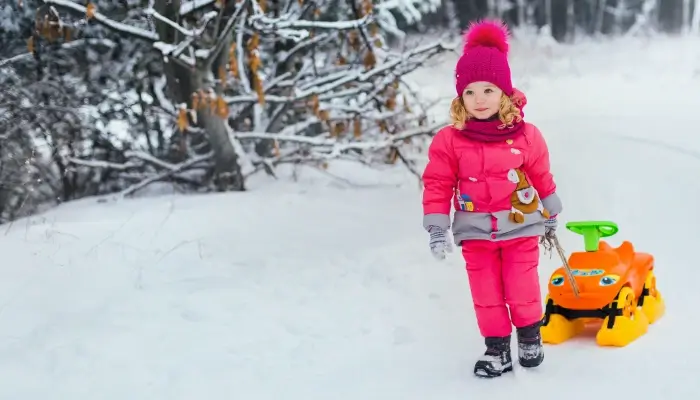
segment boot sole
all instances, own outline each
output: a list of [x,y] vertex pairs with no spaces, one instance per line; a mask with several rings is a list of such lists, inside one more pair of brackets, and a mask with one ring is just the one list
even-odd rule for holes
[[538,367],[543,363],[539,362],[536,362],[538,363],[520,363],[520,365],[524,368],[529,368],[529,369]]
[[542,357],[538,359],[528,360],[519,360],[519,363],[522,367],[527,368],[535,368],[541,365],[544,359],[543,355]]
[[511,364],[507,366],[501,371],[492,371],[485,369],[479,368],[475,368],[474,373],[477,377],[482,378],[494,378],[499,377],[505,373],[510,372],[514,371],[513,370],[512,364]]

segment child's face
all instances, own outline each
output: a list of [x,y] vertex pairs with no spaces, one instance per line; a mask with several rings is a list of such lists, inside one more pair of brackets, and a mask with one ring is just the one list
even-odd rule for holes
[[467,111],[470,115],[478,119],[485,119],[494,115],[499,111],[502,92],[497,86],[487,82],[473,82],[467,86],[462,96],[463,101]]

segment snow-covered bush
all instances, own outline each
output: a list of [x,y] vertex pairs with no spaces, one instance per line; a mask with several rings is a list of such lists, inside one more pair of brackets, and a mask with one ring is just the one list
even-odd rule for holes
[[[22,126],[31,143],[52,149],[42,159],[43,179],[56,198],[63,200],[113,192],[128,195],[152,182],[166,181],[189,190],[245,190],[245,178],[259,171],[274,175],[276,166],[282,163],[305,163],[323,168],[332,159],[342,158],[366,162],[410,162],[399,153],[412,137],[435,132],[445,121],[430,121],[423,99],[404,81],[406,75],[446,48],[439,41],[400,52],[387,45],[389,35],[402,36],[394,16],[418,20],[422,12],[432,12],[440,1],[392,0],[130,0],[125,2],[54,0],[25,0],[24,7],[36,6],[33,23],[27,25],[25,9],[22,32],[29,54],[5,54],[0,61],[0,69],[15,66],[17,94],[3,94],[0,104],[7,125]],[[70,115],[46,111],[60,107],[70,108],[77,117],[70,134],[56,123]],[[39,97],[40,88],[50,85],[62,95]],[[17,108],[18,99],[27,107]]]

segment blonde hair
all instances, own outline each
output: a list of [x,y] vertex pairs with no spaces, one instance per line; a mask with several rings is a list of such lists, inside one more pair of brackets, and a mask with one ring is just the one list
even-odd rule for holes
[[[498,114],[499,120],[503,123],[498,128],[512,127],[514,123],[522,121],[520,110],[514,103],[512,99],[506,95],[504,93],[501,98]],[[467,111],[461,96],[452,99],[450,110],[450,116],[453,126],[458,129],[463,129],[466,123],[472,116]]]

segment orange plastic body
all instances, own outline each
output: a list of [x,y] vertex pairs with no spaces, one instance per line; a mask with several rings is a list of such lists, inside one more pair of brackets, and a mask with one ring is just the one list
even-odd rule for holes
[[599,250],[594,252],[573,252],[569,259],[569,264],[573,274],[579,290],[579,296],[576,297],[570,284],[564,267],[560,267],[552,273],[548,285],[549,297],[558,305],[565,308],[576,310],[593,310],[602,308],[611,303],[623,287],[627,286],[631,288],[636,298],[641,296],[648,273],[654,269],[654,259],[651,254],[635,252],[632,243],[624,241],[619,247],[613,248],[606,242],[601,240]]

